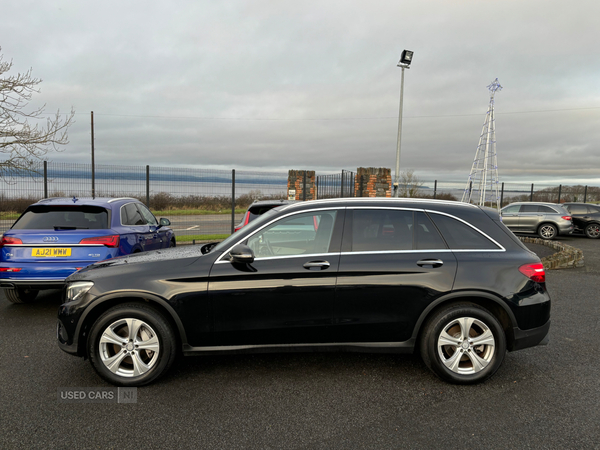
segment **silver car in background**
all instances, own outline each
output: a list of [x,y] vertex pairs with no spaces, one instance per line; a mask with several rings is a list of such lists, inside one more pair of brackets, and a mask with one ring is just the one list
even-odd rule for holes
[[536,234],[543,239],[552,239],[559,235],[568,235],[572,233],[574,229],[573,221],[569,212],[563,207],[557,204],[551,203],[533,202],[511,203],[500,211],[503,223],[512,231],[516,233],[527,233]]

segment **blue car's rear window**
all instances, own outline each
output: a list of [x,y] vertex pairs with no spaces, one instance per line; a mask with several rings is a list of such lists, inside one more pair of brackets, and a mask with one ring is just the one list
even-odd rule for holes
[[13,226],[12,229],[32,230],[33,229],[49,230],[70,229],[108,229],[108,211],[102,207],[90,206],[71,206],[67,205],[63,206],[36,205],[29,207],[27,211],[23,214]]

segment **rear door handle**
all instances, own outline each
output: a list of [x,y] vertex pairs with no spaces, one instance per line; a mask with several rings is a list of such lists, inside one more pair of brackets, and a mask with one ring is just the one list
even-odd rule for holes
[[309,261],[304,264],[303,267],[309,270],[316,268],[322,270],[326,269],[330,267],[330,263],[327,261]]
[[421,260],[417,261],[417,265],[422,267],[425,266],[430,265],[434,268],[443,266],[443,261],[438,259],[423,259],[425,260]]

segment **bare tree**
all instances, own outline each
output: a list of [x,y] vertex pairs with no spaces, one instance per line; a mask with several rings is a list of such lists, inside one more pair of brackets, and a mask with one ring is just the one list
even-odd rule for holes
[[419,189],[423,186],[424,183],[420,181],[418,177],[414,173],[414,169],[409,169],[400,173],[399,188],[399,197],[417,197]]
[[[12,61],[5,61],[0,53],[0,159],[0,178],[4,178],[12,173],[22,171],[32,171],[33,162],[41,160],[50,150],[60,151],[59,147],[68,143],[67,129],[73,123],[74,111],[64,117],[57,111],[53,117],[46,117],[45,111],[45,105],[36,109],[27,108],[34,93],[40,93],[38,86],[43,80],[33,77],[31,69],[24,73],[18,73],[14,75],[7,75],[13,65]],[[34,123],[45,119],[45,124]]]

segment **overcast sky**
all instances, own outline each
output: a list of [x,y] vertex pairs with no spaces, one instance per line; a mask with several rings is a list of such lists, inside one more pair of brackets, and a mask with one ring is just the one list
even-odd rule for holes
[[504,89],[495,95],[496,131],[500,181],[575,181],[600,185],[600,2],[596,0],[436,0],[206,1],[142,1],[23,0],[3,2],[0,17],[0,44],[5,60],[14,60],[13,73],[33,68],[33,75],[42,78],[41,93],[33,98],[32,107],[47,103],[47,112],[76,110],[76,122],[69,130],[70,142],[62,153],[49,154],[50,161],[90,162],[90,111],[94,111],[96,163],[104,164],[207,167],[264,170],[310,169],[327,172],[364,167],[395,167],[397,126],[401,71],[396,65],[403,48],[415,51],[412,67],[405,74],[405,85],[401,169],[413,169],[422,180],[467,180],[489,103],[488,85],[497,77]]

